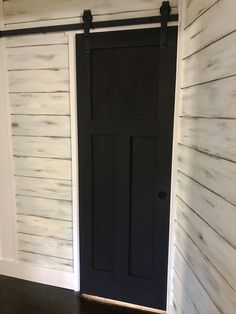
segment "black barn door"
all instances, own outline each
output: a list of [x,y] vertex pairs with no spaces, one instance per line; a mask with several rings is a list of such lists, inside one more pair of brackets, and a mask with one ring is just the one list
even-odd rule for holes
[[[77,35],[77,73],[79,148],[80,241],[81,253],[81,292],[89,294],[162,309],[166,306],[168,250],[172,136],[174,101],[177,27],[169,27],[168,32],[167,49],[160,50],[160,28],[90,34],[89,43],[85,43],[84,35]],[[90,52],[86,53],[85,47],[89,44]]]

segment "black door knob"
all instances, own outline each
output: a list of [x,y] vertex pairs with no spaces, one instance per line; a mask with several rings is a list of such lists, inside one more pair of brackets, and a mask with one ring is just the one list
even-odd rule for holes
[[165,199],[167,196],[167,192],[163,191],[159,191],[158,196],[160,199]]

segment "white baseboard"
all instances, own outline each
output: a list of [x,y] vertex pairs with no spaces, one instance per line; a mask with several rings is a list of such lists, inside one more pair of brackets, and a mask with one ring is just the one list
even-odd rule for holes
[[0,275],[3,275],[30,281],[48,285],[74,290],[74,274],[69,272],[54,270],[38,266],[38,265],[10,260],[0,260]]

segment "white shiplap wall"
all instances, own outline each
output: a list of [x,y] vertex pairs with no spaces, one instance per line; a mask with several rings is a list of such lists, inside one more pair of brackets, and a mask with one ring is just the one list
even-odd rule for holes
[[73,271],[72,239],[72,210],[70,130],[69,78],[68,45],[68,39],[65,34],[53,34],[15,37],[7,39],[7,54],[10,100],[12,120],[13,149],[15,170],[17,218],[18,246],[18,256],[21,261],[33,263],[59,270]]
[[[9,0],[3,2],[5,17],[5,27],[8,29],[36,26],[65,24],[72,23],[77,23],[81,21],[82,14],[85,9],[91,9],[94,16],[94,20],[107,20],[143,16],[150,16],[159,14],[159,9],[163,0],[119,0],[121,1],[113,0],[91,0],[87,1],[67,0],[55,0],[51,1],[45,0]],[[171,0],[170,3],[173,9],[172,12],[177,13],[177,4],[178,0]]]
[[232,0],[184,0],[182,14],[185,18],[181,35],[183,48],[182,67],[182,73],[183,79],[181,93],[179,125],[177,178],[176,215],[174,230],[175,235],[174,246],[174,265],[171,313],[189,313],[212,314],[223,313],[234,314],[236,310],[236,197],[235,189],[236,177],[236,151],[235,147],[236,133],[236,63],[235,59],[236,47],[236,2]]

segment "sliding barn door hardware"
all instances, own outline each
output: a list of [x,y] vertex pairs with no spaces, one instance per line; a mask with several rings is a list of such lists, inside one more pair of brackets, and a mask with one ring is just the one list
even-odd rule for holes
[[84,10],[82,18],[83,18],[84,26],[85,45],[85,53],[89,53],[90,51],[90,44],[89,40],[90,31],[92,23],[93,17],[91,11],[92,10]]
[[163,1],[160,9],[161,17],[161,25],[160,42],[160,49],[164,49],[166,48],[167,36],[167,32],[168,22],[170,15],[171,11],[171,7],[169,3],[169,1]]
[[[89,39],[90,29],[94,29],[105,28],[126,26],[150,24],[161,23],[163,31],[161,37],[165,47],[165,41],[168,21],[178,21],[178,14],[174,14],[170,15],[169,1],[164,1],[161,8],[161,15],[155,16],[142,17],[122,19],[115,20],[95,21],[93,23],[93,16],[90,10],[85,10],[83,14],[83,23],[72,24],[58,25],[44,26],[29,28],[18,29],[4,30],[0,31],[0,37],[6,37],[24,35],[28,35],[46,33],[66,32],[73,31],[84,30],[85,36]],[[87,42],[87,48],[89,51],[89,40]]]

